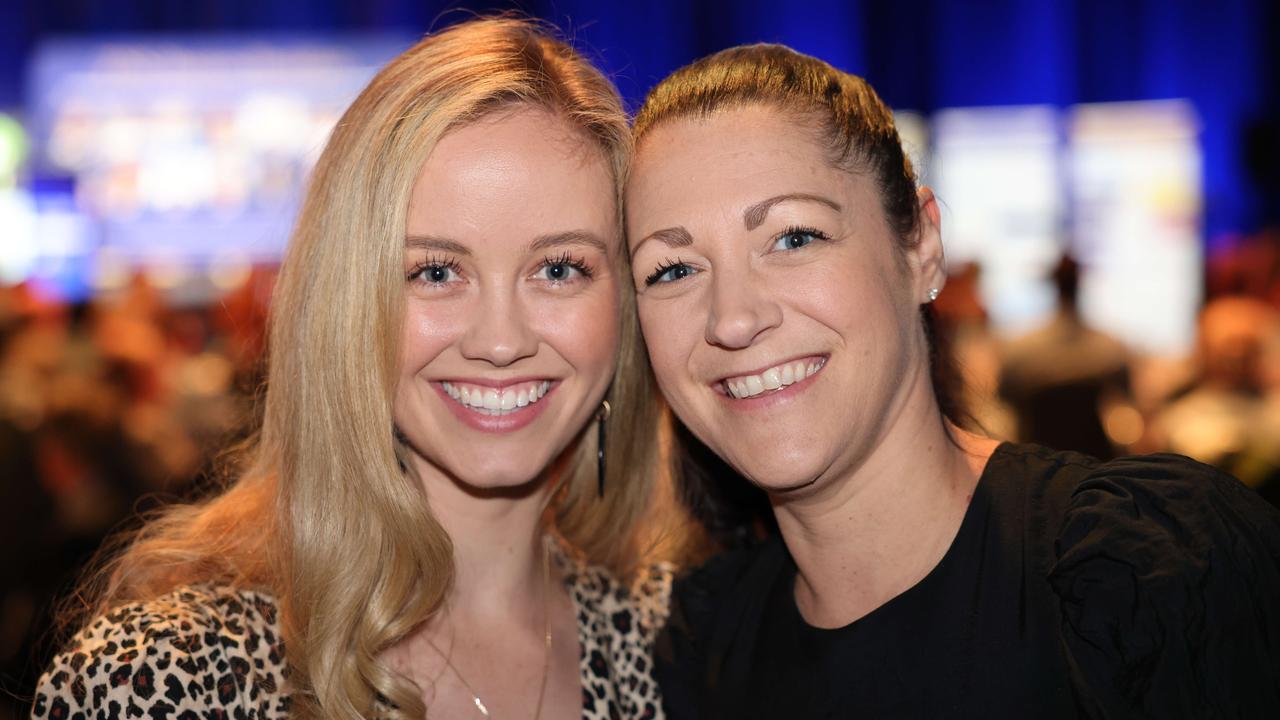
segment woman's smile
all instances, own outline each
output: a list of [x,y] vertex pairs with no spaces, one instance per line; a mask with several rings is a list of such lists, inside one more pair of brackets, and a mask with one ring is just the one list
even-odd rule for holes
[[483,380],[464,380],[444,381],[432,384],[452,414],[468,427],[482,432],[499,433],[513,432],[527,427],[539,417],[552,401],[555,389],[559,387],[559,381],[549,378],[505,382],[499,386]]
[[734,400],[745,400],[769,397],[782,393],[788,389],[798,391],[809,385],[806,381],[819,373],[824,367],[827,361],[827,355],[812,355],[782,362],[759,371],[754,371],[737,374],[722,379],[713,384],[716,389],[727,397]]

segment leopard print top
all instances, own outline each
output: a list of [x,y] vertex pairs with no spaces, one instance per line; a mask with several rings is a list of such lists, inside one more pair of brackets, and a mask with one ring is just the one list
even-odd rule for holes
[[[285,719],[289,712],[288,673],[276,602],[270,595],[245,589],[199,585],[183,587],[153,601],[121,606],[97,618],[82,630],[39,681],[31,718],[151,718],[157,720],[194,720],[206,718]],[[670,566],[656,565],[630,588],[622,586],[606,570],[576,562],[556,552],[575,608],[579,638],[584,720],[619,718],[650,719],[663,717],[660,694],[653,678],[651,646],[667,614],[672,574]]]

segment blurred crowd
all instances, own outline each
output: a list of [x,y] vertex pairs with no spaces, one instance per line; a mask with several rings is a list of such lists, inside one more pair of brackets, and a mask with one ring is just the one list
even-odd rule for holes
[[0,464],[4,478],[0,485],[0,599],[0,688],[11,694],[0,702],[0,719],[26,716],[22,700],[11,696],[29,691],[55,640],[50,630],[54,601],[72,589],[78,575],[106,537],[157,505],[197,494],[203,484],[216,478],[222,452],[251,429],[255,390],[260,381],[265,323],[273,270],[256,269],[238,289],[208,306],[174,307],[142,273],[116,292],[75,304],[51,300],[30,285],[0,286]]
[[[0,463],[6,479],[0,486],[0,531],[6,551],[0,554],[0,676],[11,693],[30,688],[55,639],[48,630],[52,599],[67,592],[104,537],[162,502],[194,496],[219,478],[220,455],[251,430],[263,363],[265,319],[274,270],[258,267],[238,289],[212,303],[195,307],[172,306],[142,274],[118,291],[76,305],[50,301],[28,286],[0,287]],[[1241,241],[1209,261],[1196,352],[1181,358],[1145,357],[1083,323],[1074,307],[1079,268],[1067,258],[1054,273],[1060,309],[1046,324],[1017,338],[992,334],[976,290],[980,267],[957,268],[936,305],[964,378],[964,402],[978,427],[998,438],[1035,442],[1103,457],[1139,452],[1174,451],[1223,467],[1275,503],[1280,503],[1280,236],[1272,233]],[[10,696],[11,710],[0,705],[0,719],[20,716],[22,703]]]
[[964,404],[977,427],[994,437],[1077,451],[1105,459],[1127,454],[1165,452],[1183,454],[1227,470],[1275,504],[1280,506],[1280,233],[1273,229],[1232,243],[1207,258],[1204,295],[1193,352],[1177,357],[1147,355],[1089,326],[1082,320],[1076,301],[1081,268],[1070,258],[1064,258],[1051,277],[1058,293],[1057,312],[1042,325],[1014,338],[998,337],[990,332],[976,290],[981,269],[973,266],[956,269],[938,303],[963,380]]

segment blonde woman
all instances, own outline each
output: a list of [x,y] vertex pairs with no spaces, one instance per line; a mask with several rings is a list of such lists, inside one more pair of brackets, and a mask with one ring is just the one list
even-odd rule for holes
[[619,220],[618,189],[629,156],[628,127],[612,84],[572,50],[528,22],[503,18],[472,20],[429,37],[384,67],[339,121],[315,171],[274,295],[265,419],[245,470],[225,492],[201,504],[176,508],[149,524],[108,568],[91,607],[96,613],[41,680],[34,717],[101,716],[311,718],[402,717],[592,718],[660,716],[661,706],[649,674],[648,645],[664,616],[669,575],[653,560],[655,542],[676,540],[650,522],[659,498],[659,417],[636,328]]

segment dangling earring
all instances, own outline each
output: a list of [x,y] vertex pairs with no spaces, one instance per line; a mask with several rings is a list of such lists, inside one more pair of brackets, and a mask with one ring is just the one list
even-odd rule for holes
[[398,466],[401,472],[405,474],[408,470],[401,452],[399,448],[407,447],[409,441],[399,426],[394,423],[392,425],[393,442],[399,446],[396,450],[395,454]]
[[611,411],[610,405],[607,400],[602,402],[601,409],[597,415],[597,448],[598,492],[599,497],[603,497],[606,473],[605,449],[606,439],[606,423]]

